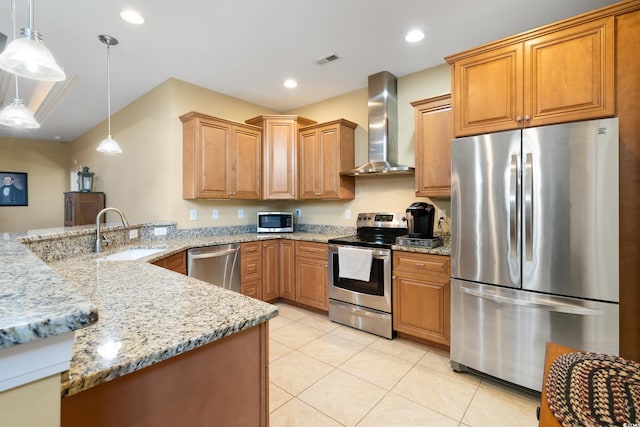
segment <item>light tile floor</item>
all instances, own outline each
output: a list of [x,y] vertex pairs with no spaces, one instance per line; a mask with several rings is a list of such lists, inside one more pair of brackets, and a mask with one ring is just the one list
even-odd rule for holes
[[537,426],[536,408],[539,404],[539,397],[469,373],[455,373],[450,369],[448,353],[401,338],[389,340],[331,322],[326,316],[283,303],[277,303],[281,314],[270,322],[269,356],[270,360],[270,425],[274,427],[285,426],[422,426],[464,427]]

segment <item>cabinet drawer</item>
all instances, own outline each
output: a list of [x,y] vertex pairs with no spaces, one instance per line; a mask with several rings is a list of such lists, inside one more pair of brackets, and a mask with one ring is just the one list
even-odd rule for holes
[[245,283],[244,282],[248,280],[261,279],[262,277],[262,260],[261,256],[250,256],[246,257],[241,257],[241,282]]
[[246,256],[262,256],[262,242],[257,241],[251,242],[241,243],[241,257]]
[[257,280],[242,281],[241,288],[241,294],[257,299],[262,299],[262,293],[261,289],[262,285],[260,279],[255,279]]
[[449,258],[445,256],[406,252],[394,251],[393,270],[395,271],[402,271],[412,273],[427,273],[449,277],[450,273],[449,266]]
[[310,242],[296,241],[295,250],[296,256],[300,256],[318,259],[322,259],[326,261],[328,258],[328,248],[327,244],[323,243],[316,243]]

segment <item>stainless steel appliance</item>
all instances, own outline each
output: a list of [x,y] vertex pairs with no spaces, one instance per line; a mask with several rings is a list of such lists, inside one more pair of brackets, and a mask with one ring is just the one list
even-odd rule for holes
[[542,385],[545,343],[551,341],[581,350],[618,354],[618,122],[613,118],[540,127],[458,139],[452,142],[451,330],[451,364],[454,370],[473,369],[539,392]]
[[434,225],[435,209],[433,205],[423,202],[414,202],[406,210],[406,214],[408,230],[408,236],[412,238],[422,238],[429,239],[433,238],[433,229]]
[[257,233],[271,233],[294,232],[294,217],[293,212],[257,212]]
[[391,270],[392,264],[391,247],[395,242],[396,237],[407,233],[406,222],[403,213],[359,213],[356,224],[357,228],[356,235],[332,239],[328,241],[329,257],[328,261],[329,269],[329,319],[333,321],[391,339],[393,335],[392,323]]
[[240,292],[240,277],[239,260],[240,243],[202,247],[189,249],[187,253],[187,268],[188,276],[210,283],[235,292]]

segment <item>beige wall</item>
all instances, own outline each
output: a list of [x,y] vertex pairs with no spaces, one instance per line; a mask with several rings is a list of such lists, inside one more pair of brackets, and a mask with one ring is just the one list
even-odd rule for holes
[[[69,173],[86,165],[95,173],[94,190],[106,192],[107,205],[121,208],[131,222],[177,221],[180,228],[251,224],[255,223],[255,213],[260,210],[301,208],[302,212],[300,222],[314,224],[354,225],[356,213],[362,211],[402,211],[415,200],[413,177],[356,177],[356,199],[352,201],[330,201],[314,202],[201,200],[189,201],[182,199],[182,125],[178,117],[192,110],[239,122],[261,114],[273,114],[278,112],[174,79],[170,79],[111,116],[112,134],[124,151],[121,155],[107,155],[96,152],[97,145],[107,134],[106,120],[70,144],[45,143],[58,149],[55,156],[47,149],[35,145],[27,157],[20,149],[10,157],[1,156],[0,165],[15,171],[19,167],[30,172],[31,202],[40,209],[28,209],[34,215],[3,217],[4,210],[26,208],[0,208],[1,232],[11,222],[13,231],[62,225],[63,206],[61,193],[69,190]],[[413,141],[414,115],[410,102],[450,92],[449,65],[443,65],[399,78],[398,86],[399,124],[399,162],[414,166]],[[301,115],[320,122],[344,118],[359,124],[356,130],[356,166],[367,161],[367,89],[362,89],[284,113]],[[31,182],[31,173],[46,177],[47,185],[56,187],[43,192]],[[435,205],[448,210],[449,200],[432,200]],[[0,154],[13,144],[22,144],[22,139],[0,145]],[[189,209],[198,209],[198,221],[189,220]],[[354,217],[345,220],[345,210],[350,210]],[[212,219],[213,209],[219,210],[219,219]],[[238,209],[244,209],[245,218],[238,219]],[[108,216],[108,222],[119,220],[116,216]],[[17,159],[23,157],[25,164],[17,163]],[[26,219],[19,224],[13,224],[22,217]]]
[[56,374],[41,379],[0,393],[0,412],[2,419],[1,425],[16,427],[56,427],[60,426],[61,403],[60,394],[61,374]]
[[0,137],[0,171],[9,172],[26,172],[28,176],[28,206],[0,206],[0,232],[9,232],[24,231],[37,228],[64,226],[64,205],[63,192],[68,191],[70,184],[70,176],[67,170],[67,166],[69,155],[69,145],[64,143],[47,141]]

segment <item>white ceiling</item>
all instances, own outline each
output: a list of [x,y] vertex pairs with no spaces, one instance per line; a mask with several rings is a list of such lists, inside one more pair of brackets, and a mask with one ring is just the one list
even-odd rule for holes
[[[0,125],[0,134],[49,140],[71,141],[106,119],[106,47],[96,39],[100,33],[119,38],[120,44],[111,49],[111,76],[112,114],[171,77],[283,112],[365,87],[369,75],[386,69],[399,77],[444,63],[444,57],[484,43],[524,31],[613,3],[609,0],[321,0],[34,0],[34,27],[42,33],[45,44],[68,74],[76,77],[68,86],[66,95],[37,131],[17,132]],[[0,2],[0,32],[11,36],[11,1]],[[119,12],[126,7],[137,9],[147,20],[141,27],[120,20]],[[2,71],[0,82],[0,97],[4,93],[4,105],[15,95],[13,78]],[[424,41],[411,45],[403,41],[404,34],[411,28],[421,28],[426,34]],[[28,0],[16,0],[19,27],[28,26]],[[20,79],[20,92],[27,105],[31,96],[33,82]],[[339,55],[339,60],[319,67],[314,61],[332,54]],[[295,90],[283,88],[285,78],[295,78],[300,84]],[[64,93],[64,83],[53,90]]]

